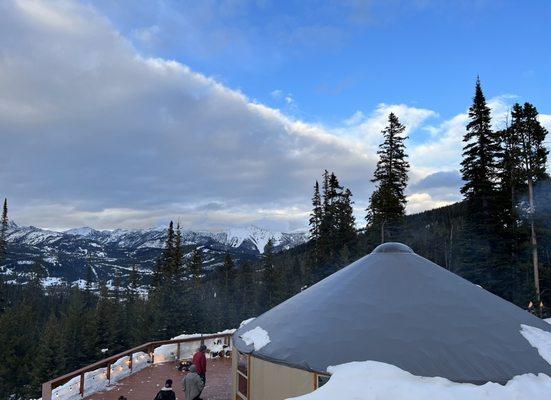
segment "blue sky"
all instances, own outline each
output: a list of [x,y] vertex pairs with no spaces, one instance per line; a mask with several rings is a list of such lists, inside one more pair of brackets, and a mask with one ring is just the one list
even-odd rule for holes
[[542,123],[551,129],[551,55],[549,51],[551,1],[433,1],[427,0],[315,1],[223,0],[215,1],[7,0],[0,3],[0,142],[8,149],[0,160],[0,197],[9,197],[11,217],[18,223],[60,229],[87,225],[101,229],[150,227],[178,219],[185,228],[212,230],[254,224],[280,230],[302,229],[307,224],[313,183],[328,168],[354,193],[356,215],[361,227],[373,185],[370,181],[377,159],[376,152],[389,112],[394,112],[407,127],[410,165],[407,212],[413,213],[461,200],[459,167],[468,108],[473,95],[476,76],[480,75],[496,128],[502,126],[514,101],[531,101],[539,110]]
[[265,104],[285,108],[284,100],[270,95],[275,89],[291,96],[295,103],[285,111],[301,118],[330,124],[339,122],[358,110],[370,110],[380,103],[402,103],[437,110],[443,118],[449,118],[465,107],[471,97],[474,78],[480,74],[488,97],[510,93],[533,102],[543,109],[549,109],[551,51],[545,51],[551,38],[551,2],[544,0],[529,1],[409,1],[391,0],[387,1],[232,1],[221,2],[157,1],[134,2],[130,8],[127,2],[93,2],[142,53],[179,61],[236,89]]

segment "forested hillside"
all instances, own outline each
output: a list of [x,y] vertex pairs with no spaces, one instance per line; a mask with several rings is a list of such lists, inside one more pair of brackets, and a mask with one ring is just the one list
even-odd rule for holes
[[[309,242],[288,250],[276,253],[273,239],[268,241],[258,262],[243,260],[236,263],[229,252],[214,271],[206,271],[204,248],[195,245],[185,258],[183,232],[171,222],[164,236],[163,253],[157,258],[146,296],[140,294],[141,278],[136,269],[126,276],[119,273],[114,276],[112,290],[88,270],[84,287],[64,285],[43,288],[39,263],[29,273],[29,282],[24,285],[8,285],[0,279],[0,352],[4,360],[0,364],[0,398],[26,399],[38,395],[41,382],[137,344],[156,339],[164,339],[183,333],[216,331],[237,325],[241,320],[258,315],[373,250],[380,242],[397,241],[407,244],[418,254],[504,298],[540,316],[550,315],[547,306],[551,303],[551,181],[546,173],[547,151],[544,145],[547,131],[540,125],[535,107],[528,103],[513,106],[510,125],[502,131],[492,131],[488,107],[478,81],[465,133],[462,169],[464,202],[417,214],[406,215],[408,167],[403,124],[391,113],[378,151],[379,161],[372,180],[376,185],[365,214],[365,223],[354,219],[352,189],[342,186],[335,173],[325,171],[320,182],[314,182]],[[8,212],[4,202],[0,238],[0,266],[7,257]],[[91,289],[99,284],[99,295]]]

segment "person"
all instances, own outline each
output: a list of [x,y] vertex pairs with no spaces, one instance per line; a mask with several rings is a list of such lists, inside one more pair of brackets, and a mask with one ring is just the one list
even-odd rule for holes
[[119,400],[127,400],[127,398],[126,397],[121,395],[118,399]]
[[172,388],[173,381],[171,379],[167,379],[165,383],[165,386],[159,391],[154,399],[155,400],[176,400],[176,397],[174,392]]
[[192,362],[195,365],[197,373],[201,379],[204,385],[206,385],[206,373],[207,365],[205,353],[207,348],[203,343],[195,354],[194,354]]
[[185,397],[185,400],[201,400],[200,396],[204,387],[203,381],[197,373],[196,366],[192,364],[189,368],[189,372],[185,375],[182,381],[182,384]]

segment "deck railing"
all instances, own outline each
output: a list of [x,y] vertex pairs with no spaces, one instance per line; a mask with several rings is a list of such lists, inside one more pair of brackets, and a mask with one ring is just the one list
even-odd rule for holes
[[52,391],[56,388],[68,382],[75,377],[80,376],[80,383],[79,392],[82,399],[85,394],[85,374],[102,368],[106,368],[106,376],[109,385],[111,380],[111,366],[118,360],[124,357],[130,357],[127,364],[131,374],[133,370],[133,355],[142,352],[149,354],[150,358],[149,364],[154,365],[154,350],[158,347],[165,345],[177,344],[175,357],[179,361],[181,354],[181,343],[198,342],[203,344],[205,340],[216,339],[224,339],[224,344],[231,345],[232,333],[221,333],[219,334],[201,335],[178,339],[149,342],[120,353],[101,360],[89,365],[64,375],[51,380],[42,384],[42,400],[52,400]]

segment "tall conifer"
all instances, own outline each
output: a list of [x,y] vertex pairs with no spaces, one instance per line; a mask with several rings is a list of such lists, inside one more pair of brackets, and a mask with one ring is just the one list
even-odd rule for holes
[[473,103],[469,109],[469,120],[463,140],[465,144],[463,150],[463,160],[461,164],[461,171],[464,184],[460,191],[469,202],[472,218],[480,223],[485,229],[491,225],[492,211],[491,201],[495,193],[495,185],[497,170],[496,157],[499,152],[499,142],[496,134],[492,131],[490,109],[487,104],[481,86],[480,80],[477,78]]
[[385,242],[385,231],[402,220],[405,215],[406,198],[405,194],[408,178],[409,165],[404,143],[408,136],[403,136],[405,128],[394,113],[389,113],[388,124],[382,132],[384,140],[378,151],[379,159],[372,181],[378,185],[371,197],[366,219],[369,225],[378,227],[381,231],[381,241]]

